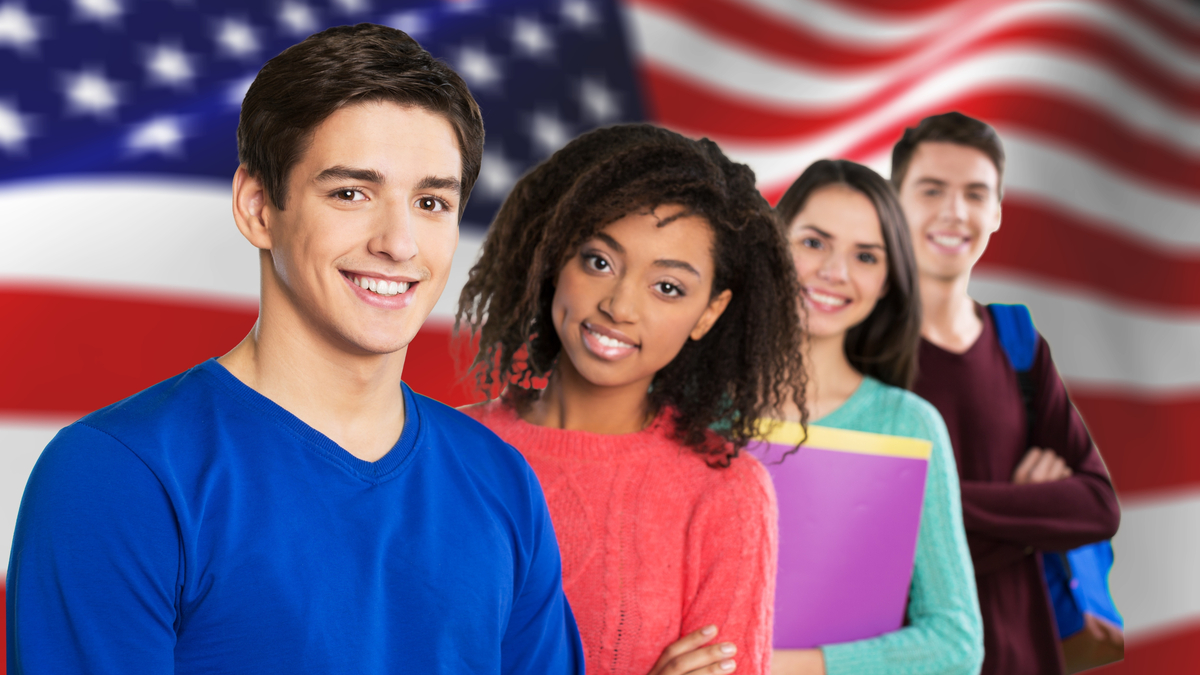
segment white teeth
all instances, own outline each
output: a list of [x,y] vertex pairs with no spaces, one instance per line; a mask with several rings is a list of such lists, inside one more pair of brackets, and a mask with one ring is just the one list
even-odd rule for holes
[[600,334],[589,329],[589,333],[596,337],[597,341],[601,344],[607,347],[617,347],[632,348],[632,345],[608,336]]
[[378,281],[374,279],[371,279],[368,281],[369,285],[369,289],[373,292],[378,292]]
[[406,293],[410,286],[410,282],[398,282],[397,288],[395,290],[396,293],[401,294]]
[[823,304],[834,305],[842,305],[847,303],[847,299],[840,298],[814,291],[810,289],[808,292],[809,297],[815,301]]
[[392,295],[397,294],[399,284],[396,282],[389,282],[388,285],[387,294]]
[[939,235],[934,235],[932,238],[934,242],[940,245],[948,247],[953,247],[961,245],[966,239],[962,237]]
[[369,290],[383,296],[392,296],[405,293],[409,289],[411,282],[392,282],[359,276],[352,278],[353,283],[364,289]]
[[358,285],[362,288],[366,290],[370,290],[370,285],[368,279],[364,277],[358,277]]

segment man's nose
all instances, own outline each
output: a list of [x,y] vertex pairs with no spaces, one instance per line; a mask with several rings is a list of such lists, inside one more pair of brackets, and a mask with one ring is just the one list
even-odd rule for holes
[[411,206],[403,202],[381,211],[375,226],[374,235],[369,243],[369,249],[372,254],[384,256],[399,262],[409,260],[417,255],[418,247],[415,237],[415,228],[416,224]]

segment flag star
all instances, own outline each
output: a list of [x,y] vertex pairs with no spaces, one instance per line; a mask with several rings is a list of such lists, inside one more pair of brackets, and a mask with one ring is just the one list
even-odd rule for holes
[[163,43],[150,49],[145,63],[151,83],[180,88],[188,86],[196,76],[195,68],[192,63],[192,58],[177,45]]
[[106,78],[100,69],[86,68],[78,72],[66,74],[63,79],[63,86],[66,98],[68,114],[78,114],[91,115],[98,118],[113,118],[116,109],[121,102],[120,85]]
[[500,201],[507,195],[517,180],[518,176],[518,167],[512,162],[506,159],[502,152],[489,150],[484,152],[477,183],[486,198],[496,201]]
[[561,7],[562,17],[573,27],[580,30],[590,29],[600,23],[600,19],[593,5],[587,0],[563,0]]
[[314,11],[307,5],[303,3],[289,0],[282,5],[277,18],[287,32],[299,36],[306,36],[316,31],[318,24]]
[[482,49],[465,47],[460,50],[457,62],[457,70],[470,87],[485,89],[493,87],[501,81],[501,74],[496,64],[496,59]]
[[10,154],[16,155],[24,152],[26,148],[26,142],[33,134],[33,116],[21,113],[14,103],[0,100],[0,148]]
[[550,155],[566,144],[572,137],[569,127],[560,120],[555,114],[539,111],[533,115],[530,124],[530,130],[534,145],[544,156]]
[[369,0],[333,0],[333,4],[342,12],[346,14],[359,14],[369,12],[371,8],[371,4]]
[[474,12],[483,8],[484,0],[451,0],[444,5],[451,12],[463,14]]
[[580,82],[579,93],[581,105],[587,119],[597,124],[606,124],[617,120],[621,114],[621,109],[616,94],[607,88],[601,80],[592,78],[585,78]]
[[180,157],[183,153],[183,143],[184,137],[183,120],[178,117],[169,115],[156,117],[134,128],[127,138],[126,147],[133,154],[137,155],[155,153],[170,157]]
[[242,59],[255,57],[260,48],[260,43],[251,25],[244,21],[227,18],[221,20],[215,30],[215,40],[220,52],[231,57]]
[[393,14],[385,20],[385,24],[391,27],[401,31],[411,36],[417,36],[426,32],[429,27],[429,22],[421,12],[417,11],[407,11]]
[[514,20],[512,39],[518,52],[529,57],[542,57],[551,55],[554,45],[549,31],[535,19],[523,17],[519,17]]
[[74,6],[77,15],[84,20],[93,21],[103,24],[114,24],[126,10],[120,0],[74,0]]
[[245,96],[253,82],[257,74],[251,74],[233,82],[228,87],[226,100],[233,107],[240,108]]
[[0,7],[0,46],[11,47],[19,52],[31,52],[42,37],[38,25],[43,20],[28,13],[20,3],[7,3]]

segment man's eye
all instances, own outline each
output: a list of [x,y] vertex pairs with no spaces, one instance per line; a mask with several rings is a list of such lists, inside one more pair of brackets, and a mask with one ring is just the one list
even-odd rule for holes
[[365,200],[365,195],[360,190],[354,189],[342,189],[335,192],[333,196],[337,199],[343,201],[360,201]]
[[416,206],[421,209],[434,212],[446,210],[446,205],[442,200],[432,197],[422,197],[417,200]]

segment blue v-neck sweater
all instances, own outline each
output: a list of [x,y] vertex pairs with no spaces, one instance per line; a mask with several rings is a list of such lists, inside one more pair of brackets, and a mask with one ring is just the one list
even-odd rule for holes
[[559,552],[538,481],[520,454],[467,416],[403,388],[407,422],[392,450],[375,463],[359,460],[210,361],[65,427],[44,451],[33,470],[20,507],[7,580],[9,673],[582,673],[582,647],[562,590]]

